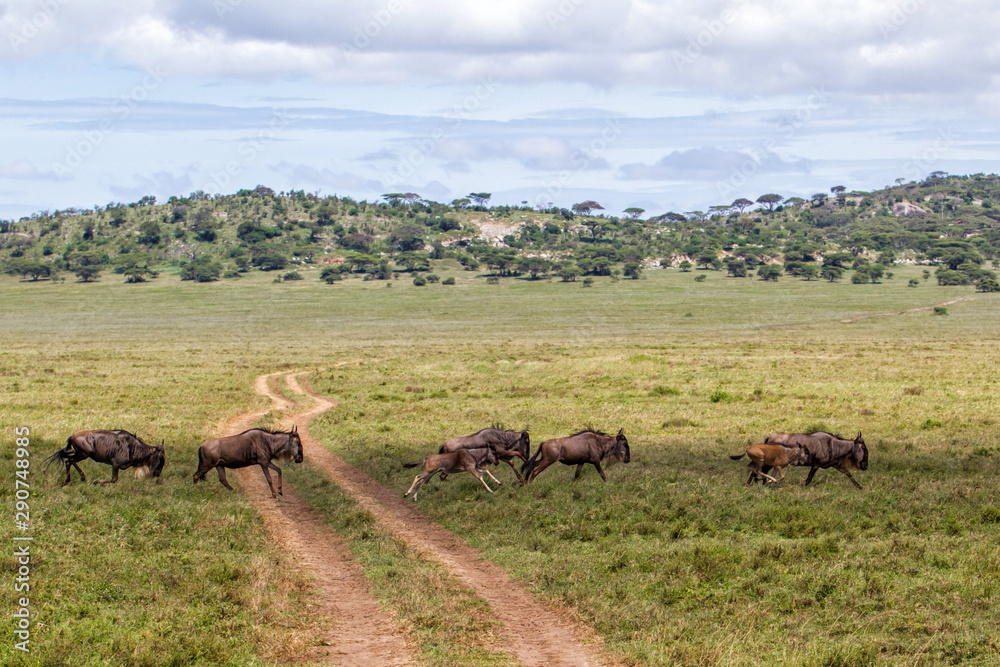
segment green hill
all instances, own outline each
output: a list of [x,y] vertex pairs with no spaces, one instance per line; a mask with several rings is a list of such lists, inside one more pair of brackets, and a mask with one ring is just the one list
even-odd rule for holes
[[409,193],[390,193],[377,203],[297,191],[277,193],[263,186],[220,197],[196,193],[160,204],[151,196],[130,204],[39,213],[16,221],[0,221],[0,260],[6,272],[28,280],[63,279],[70,273],[86,283],[110,272],[131,283],[154,279],[160,271],[178,272],[183,280],[207,281],[236,278],[248,271],[274,271],[290,279],[301,277],[297,270],[313,264],[328,283],[347,277],[390,279],[394,273],[430,271],[434,262],[451,258],[470,271],[482,269],[496,277],[519,276],[536,279],[555,275],[569,282],[581,276],[640,277],[644,269],[665,266],[725,271],[734,276],[839,280],[850,274],[851,282],[877,282],[890,276],[896,261],[932,265],[939,284],[975,285],[984,292],[1000,289],[986,262],[996,264],[1000,243],[1000,180],[997,175],[950,176],[937,171],[927,179],[869,192],[848,192],[838,185],[807,200],[771,194],[714,207],[708,212],[670,212],[642,219],[643,209],[629,208],[621,217],[591,214],[602,207],[595,202],[581,202],[570,209],[488,206],[488,193],[442,205]]

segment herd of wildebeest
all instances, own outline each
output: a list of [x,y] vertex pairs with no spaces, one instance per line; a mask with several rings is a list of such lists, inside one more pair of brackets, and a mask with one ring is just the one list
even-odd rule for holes
[[[492,493],[482,474],[487,474],[497,485],[502,484],[484,466],[507,462],[522,485],[529,483],[554,462],[577,466],[574,479],[578,479],[585,464],[592,464],[603,480],[608,481],[602,464],[631,461],[629,444],[622,428],[613,436],[589,427],[567,437],[545,440],[531,456],[528,427],[518,431],[494,425],[470,435],[451,438],[420,462],[403,464],[405,468],[423,467],[403,496],[416,498],[420,487],[439,474],[442,481],[450,475],[469,471]],[[786,466],[810,466],[805,485],[810,483],[818,469],[834,468],[844,474],[858,489],[863,487],[851,476],[850,469],[867,470],[868,451],[860,432],[852,441],[823,431],[805,434],[777,433],[769,435],[763,443],[750,445],[743,453],[729,456],[735,461],[748,456],[750,473],[745,486],[759,482],[777,484],[783,480]],[[232,491],[226,477],[226,469],[260,465],[274,499],[282,494],[282,470],[272,462],[276,459],[300,463],[303,459],[303,449],[296,426],[286,432],[254,427],[239,434],[206,440],[198,449],[198,467],[193,477],[195,485],[213,468],[217,469],[220,483]],[[76,468],[83,482],[86,478],[78,463],[88,458],[112,466],[112,479],[96,482],[100,484],[117,482],[119,470],[135,467],[136,477],[159,477],[165,464],[165,445],[150,446],[134,434],[124,430],[88,430],[75,433],[48,460],[49,465],[57,461],[65,464],[66,476],[63,486],[71,482],[71,468]],[[276,490],[269,470],[277,471],[278,482]],[[520,471],[514,460],[521,461]]]

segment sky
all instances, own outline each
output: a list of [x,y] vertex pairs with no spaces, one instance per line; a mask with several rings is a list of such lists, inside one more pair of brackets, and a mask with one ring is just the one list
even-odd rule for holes
[[872,190],[939,171],[960,174],[1000,171],[1000,4],[981,0],[896,0],[889,2],[794,0],[504,0],[342,0],[132,0],[0,0],[0,218],[13,219],[43,210],[86,208],[153,195],[160,201],[194,192],[228,193],[262,184],[279,191],[298,190],[373,200],[388,192],[411,192],[444,203],[474,192],[492,192],[491,204],[570,205],[596,199],[610,216],[635,206],[654,214],[700,210],[767,193],[807,197],[841,184],[849,190]]

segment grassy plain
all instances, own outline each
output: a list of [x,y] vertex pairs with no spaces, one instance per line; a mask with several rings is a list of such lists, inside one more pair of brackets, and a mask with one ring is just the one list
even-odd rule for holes
[[[224,418],[259,404],[251,392],[254,375],[284,368],[318,368],[312,385],[342,403],[318,419],[311,431],[336,452],[402,492],[413,476],[398,463],[421,458],[446,437],[502,421],[517,428],[530,423],[533,443],[590,425],[610,431],[625,427],[634,462],[610,468],[607,485],[590,468],[573,484],[571,469],[554,465],[527,489],[505,484],[494,497],[463,475],[424,487],[420,505],[542,595],[566,604],[604,636],[612,653],[634,664],[998,664],[1000,592],[997,338],[1000,298],[963,288],[905,287],[917,268],[897,267],[895,279],[879,285],[731,279],[713,271],[699,284],[692,273],[654,271],[641,281],[597,281],[596,286],[511,280],[495,285],[441,266],[436,273],[457,276],[456,286],[351,281],[327,287],[309,271],[301,283],[274,284],[265,274],[208,285],[181,283],[167,274],[151,284],[123,285],[111,276],[93,285],[0,282],[2,427],[12,442],[14,426],[31,425],[34,434],[33,483],[35,653],[27,660],[3,646],[0,655],[10,664],[264,664],[295,659],[308,649],[308,583],[293,573],[244,498],[213,485],[190,487],[196,447]],[[344,535],[382,599],[412,630],[428,664],[490,664],[502,660],[490,644],[489,608],[466,590],[453,599],[425,594],[448,577],[395,543],[307,464],[286,476]],[[745,465],[725,457],[773,431],[820,427],[851,435],[862,429],[872,456],[859,493],[836,472],[822,470],[811,488],[800,487],[806,470],[792,469],[782,488],[744,489]],[[73,431],[85,427],[124,427],[167,442],[171,452],[161,485],[124,478],[117,487],[59,486],[56,472],[43,475],[41,461]],[[0,492],[11,502],[12,448],[3,446]],[[944,316],[904,311],[960,298]],[[90,477],[109,469],[84,463]],[[9,545],[10,522],[0,532]]]

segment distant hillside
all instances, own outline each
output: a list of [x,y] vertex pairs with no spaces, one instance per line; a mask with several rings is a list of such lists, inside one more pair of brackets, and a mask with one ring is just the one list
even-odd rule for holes
[[414,193],[389,193],[376,203],[300,192],[276,193],[263,186],[231,195],[174,197],[160,205],[151,196],[130,204],[39,213],[17,221],[0,221],[0,261],[6,272],[29,280],[64,279],[67,273],[87,282],[112,273],[132,283],[154,279],[160,270],[179,271],[182,279],[205,281],[236,278],[249,270],[273,271],[292,280],[308,267],[321,269],[312,275],[332,283],[344,278],[387,279],[397,272],[429,272],[436,260],[454,258],[467,269],[499,277],[520,276],[537,279],[555,275],[568,282],[584,276],[639,278],[644,270],[660,267],[725,271],[735,277],[820,279],[880,282],[898,261],[931,265],[939,284],[970,284],[985,292],[1000,289],[992,270],[1000,253],[1000,177],[993,175],[953,176],[937,172],[927,179],[871,192],[848,192],[838,185],[807,200],[771,194],[714,207],[709,211],[669,212],[650,217],[640,208],[609,216],[596,201],[540,211],[525,207],[489,206],[489,193],[476,193],[448,204],[424,200]]

